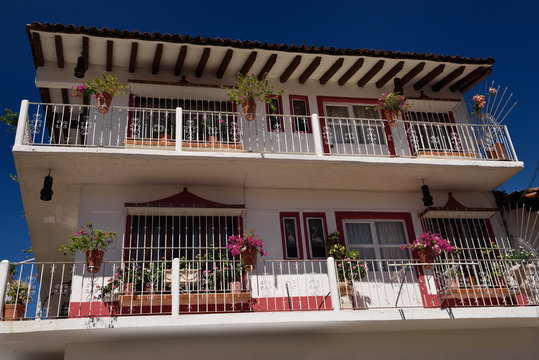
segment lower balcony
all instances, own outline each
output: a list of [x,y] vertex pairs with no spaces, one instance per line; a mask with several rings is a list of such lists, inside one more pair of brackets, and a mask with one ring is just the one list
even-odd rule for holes
[[2,289],[6,289],[2,317],[4,321],[161,315],[172,317],[192,314],[281,312],[324,312],[338,310],[363,311],[386,309],[517,307],[539,305],[539,259],[532,259],[525,263],[512,260],[479,260],[475,261],[439,260],[432,264],[420,263],[416,260],[391,259],[387,260],[351,260],[291,261],[275,260],[259,261],[256,268],[250,270],[237,259],[210,259],[200,257],[194,260],[181,259],[141,262],[136,261],[119,263],[105,262],[99,269],[87,267],[86,263],[37,263],[29,262],[10,265],[7,261],[1,262]]

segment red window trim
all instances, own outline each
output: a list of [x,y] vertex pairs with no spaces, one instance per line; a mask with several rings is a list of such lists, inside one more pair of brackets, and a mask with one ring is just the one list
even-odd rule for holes
[[[303,215],[304,230],[305,236],[306,242],[305,240],[306,245],[307,257],[309,259],[314,259],[311,257],[310,248],[310,239],[308,239],[309,231],[308,232],[307,222],[307,218],[322,218],[323,223],[325,232],[324,233],[326,243],[328,239],[328,231],[326,218],[326,214],[323,212],[305,212],[301,215]],[[320,258],[313,258],[316,259],[322,259]]]
[[266,112],[267,128],[269,132],[283,132],[285,131],[284,126],[283,116],[277,116],[277,117],[280,121],[281,126],[281,130],[272,130],[271,127],[270,119],[270,115],[276,114],[277,115],[282,115],[283,113],[282,96],[280,95],[271,95],[270,98],[279,100],[278,101],[279,107],[278,112],[274,113],[272,113],[268,103],[266,103]]
[[404,221],[409,242],[413,242],[416,238],[411,213],[401,212],[360,212],[340,211],[336,211],[335,214],[337,229],[339,232],[339,241],[341,245],[346,246],[344,234],[343,220],[400,220]]
[[[300,219],[299,212],[280,212],[279,215],[281,231],[282,242],[283,254],[283,260],[300,260],[304,258],[303,251],[303,245],[301,233]],[[286,251],[286,237],[285,230],[283,224],[283,218],[296,218],[296,230],[298,249],[298,258],[288,258]]]
[[296,100],[305,101],[307,114],[305,116],[309,117],[308,118],[308,123],[309,129],[305,132],[308,133],[312,133],[312,120],[310,116],[311,114],[309,104],[308,96],[300,95],[289,95],[290,112],[291,116],[291,120],[292,132],[298,132],[295,127],[295,122],[294,120],[295,116],[302,116],[294,114],[293,100]]

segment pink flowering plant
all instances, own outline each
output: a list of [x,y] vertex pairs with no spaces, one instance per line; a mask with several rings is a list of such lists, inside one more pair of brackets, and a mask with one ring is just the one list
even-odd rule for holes
[[101,93],[106,93],[115,96],[126,94],[127,86],[121,84],[114,74],[106,74],[104,71],[101,76],[98,77],[94,80],[90,80],[86,82],[86,84],[79,85],[71,88],[72,93],[71,94],[72,97],[82,97],[86,95],[94,95]]
[[60,249],[66,256],[69,251],[73,255],[77,252],[85,252],[89,250],[101,250],[106,251],[109,244],[117,240],[117,232],[109,232],[98,229],[94,229],[91,221],[86,225],[81,225],[74,235],[70,236],[71,244],[67,245],[61,245]]
[[231,253],[232,256],[237,256],[250,249],[255,249],[263,256],[268,255],[268,253],[263,250],[263,239],[259,235],[254,229],[250,229],[250,232],[242,235],[244,236],[239,236],[234,235],[229,237],[226,247]]
[[[472,99],[473,99],[472,111],[471,115],[474,116],[481,116],[486,105],[486,99],[485,95],[479,94],[475,94]],[[497,89],[496,89],[492,87],[488,89],[488,95],[489,97],[493,96],[497,93]]]
[[339,232],[336,231],[328,235],[327,248],[328,255],[332,257],[336,260],[339,281],[344,281],[359,280],[365,277],[368,270],[369,270],[366,264],[361,260],[359,260],[359,252],[356,250],[347,250],[344,246],[339,243]]
[[124,289],[121,288],[126,284],[132,284],[134,289],[140,289],[143,281],[144,275],[144,271],[141,265],[132,262],[124,268],[119,267],[115,268],[112,277],[108,279],[106,285],[102,286],[100,285],[96,285],[96,289],[101,292],[98,297],[100,299],[108,299],[112,295],[120,292]]
[[415,252],[426,249],[432,249],[435,257],[439,257],[445,252],[451,253],[455,252],[457,248],[451,245],[449,241],[445,239],[438,233],[425,232],[417,237],[415,241],[409,244],[405,244],[400,247],[402,250],[409,249]]
[[397,109],[395,110],[404,111],[409,110],[413,105],[412,103],[408,103],[405,97],[397,93],[395,93],[388,91],[381,95],[381,96],[377,101],[374,106],[375,109],[380,110]]
[[230,100],[235,102],[240,105],[247,102],[256,101],[262,101],[268,104],[273,111],[277,111],[271,100],[274,96],[283,94],[282,90],[275,94],[274,93],[274,87],[268,83],[267,77],[267,73],[263,74],[259,80],[258,76],[253,73],[244,75],[240,73],[237,73],[234,87],[228,89],[227,94]]

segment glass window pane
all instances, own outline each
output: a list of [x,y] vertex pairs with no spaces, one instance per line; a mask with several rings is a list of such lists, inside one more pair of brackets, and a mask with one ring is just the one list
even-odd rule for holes
[[299,251],[297,239],[296,222],[296,218],[283,218],[283,226],[285,235],[286,253],[286,257],[290,259],[292,258],[295,259],[299,258]]
[[328,105],[327,107],[326,105],[327,116],[330,117],[339,117],[348,118],[349,116],[348,107],[344,106],[338,106]]
[[379,119],[380,117],[380,112],[371,107],[363,106],[365,105],[354,105],[353,108],[354,116],[355,118],[370,119]]
[[323,222],[321,218],[307,218],[308,232],[309,240],[312,252],[311,255],[314,258],[326,258],[326,249],[324,236],[325,230],[324,232]]
[[371,234],[370,224],[366,223],[345,223],[345,227],[346,233],[345,231],[346,240],[348,244],[357,244],[372,245],[373,243],[372,232]]
[[410,257],[409,251],[406,249],[403,250],[398,247],[388,247],[386,248],[382,248],[380,249],[382,258],[385,259],[409,259]]
[[362,259],[376,259],[374,248],[366,247],[355,247],[351,246],[350,249],[351,250],[357,250],[359,253],[359,258]]
[[401,245],[406,243],[406,238],[404,230],[403,223],[399,222],[376,222],[375,224],[377,235],[378,240],[381,245]]

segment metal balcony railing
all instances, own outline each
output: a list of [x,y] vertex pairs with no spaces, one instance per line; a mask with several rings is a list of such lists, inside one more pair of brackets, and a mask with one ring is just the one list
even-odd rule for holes
[[71,147],[98,147],[129,148],[183,151],[197,151],[281,153],[351,156],[408,157],[428,157],[433,158],[518,161],[506,126],[443,122],[439,119],[423,122],[418,114],[410,112],[395,124],[391,124],[386,120],[305,115],[257,114],[249,121],[243,113],[235,112],[148,108],[112,106],[107,114],[100,114],[95,106],[82,105],[30,103],[25,100],[22,104],[16,142],[21,145],[41,145]]

